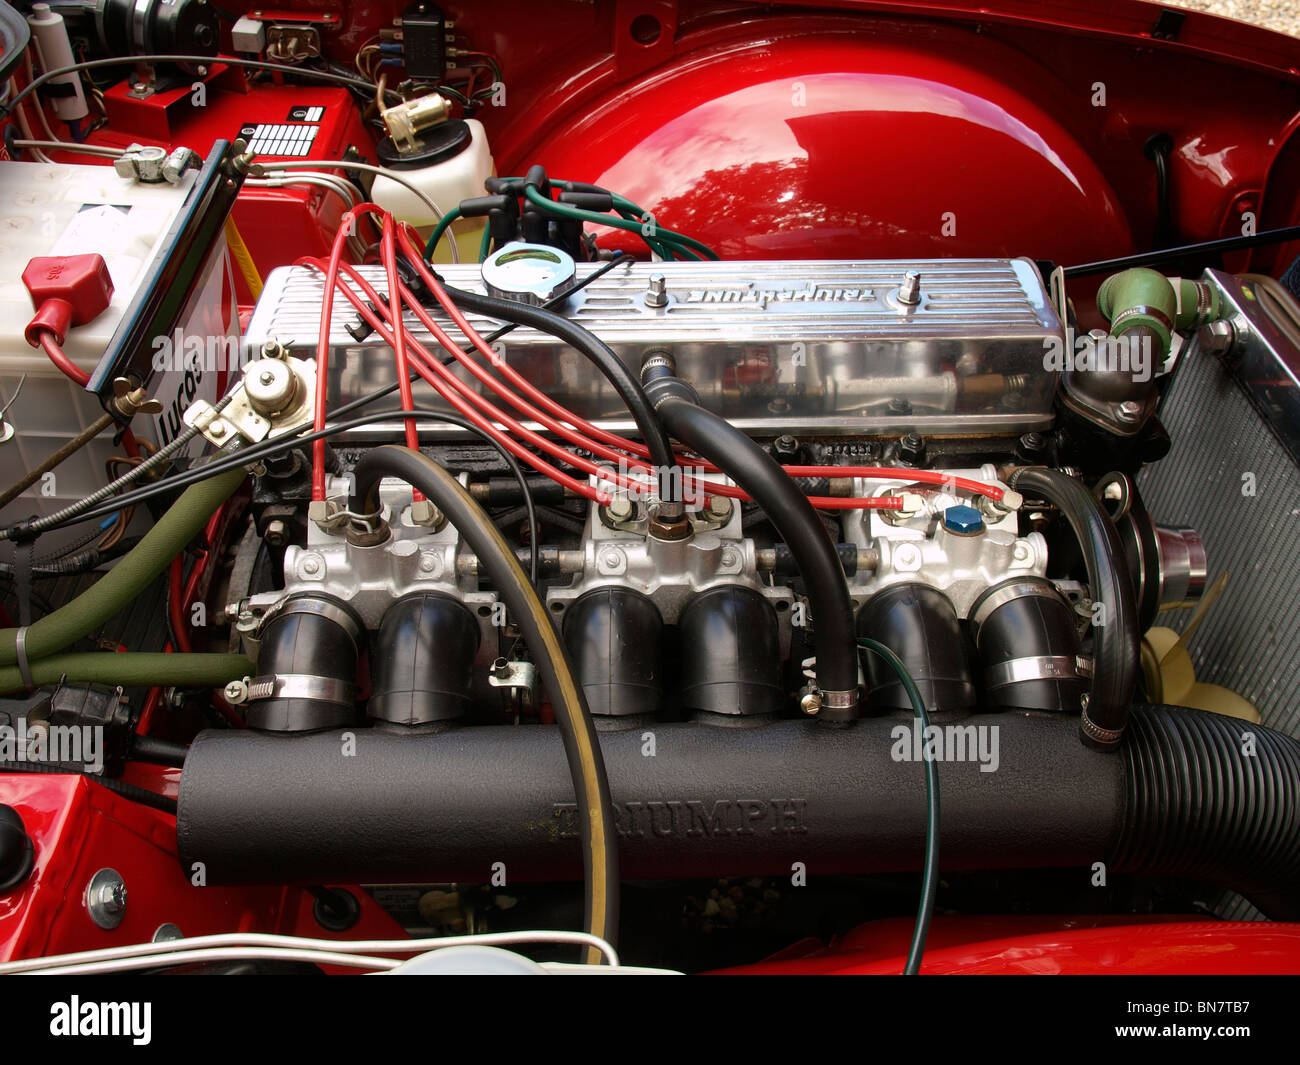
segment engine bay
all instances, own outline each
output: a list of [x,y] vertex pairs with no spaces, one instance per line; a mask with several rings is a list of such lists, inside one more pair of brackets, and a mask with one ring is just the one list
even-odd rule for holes
[[[1123,3],[1106,32],[981,8],[954,19],[927,5],[646,3],[297,5],[284,10],[143,1],[22,5],[6,25],[0,205],[5,320],[0,355],[0,972],[859,972],[1025,971],[1008,942],[1067,958],[1066,932],[1095,937],[1058,971],[1296,971],[1300,966],[1300,684],[1294,508],[1300,445],[1295,138],[1300,42],[1198,15],[1151,38],[1148,4]],[[1154,958],[1125,953],[1135,925],[1167,940]],[[1160,90],[1175,70],[1189,76],[1189,101]]]

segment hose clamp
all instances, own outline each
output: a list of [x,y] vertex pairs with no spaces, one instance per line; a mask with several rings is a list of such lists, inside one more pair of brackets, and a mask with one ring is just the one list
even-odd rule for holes
[[1060,598],[1059,592],[1044,578],[1033,577],[1008,581],[994,587],[980,597],[970,615],[970,622],[977,638],[982,627],[992,614],[1002,607],[1017,599],[1025,597]]
[[1134,318],[1149,318],[1161,325],[1167,333],[1172,331],[1172,321],[1163,311],[1156,307],[1145,305],[1139,305],[1126,308],[1114,317],[1111,323],[1111,335],[1115,336],[1120,333],[1125,323]]
[[1081,716],[1081,730],[1086,738],[1101,747],[1114,747],[1120,742],[1122,735],[1122,730],[1107,729],[1097,725],[1090,719],[1085,709]]
[[255,677],[247,682],[247,702],[253,702],[274,699],[301,699],[345,705],[351,705],[355,700],[355,686],[342,679],[302,674],[279,674]]
[[264,634],[272,622],[294,614],[313,614],[331,621],[345,632],[359,654],[362,631],[357,619],[348,608],[327,598],[314,595],[302,595],[286,599],[269,611],[263,618],[258,633]]
[[25,690],[30,691],[34,689],[35,685],[31,672],[25,645],[29,626],[22,626],[17,630],[15,642],[16,662]]
[[1047,680],[1070,680],[1085,679],[1079,658],[1068,656],[1029,656],[999,662],[986,667],[985,674],[988,689],[995,689],[1018,683]]

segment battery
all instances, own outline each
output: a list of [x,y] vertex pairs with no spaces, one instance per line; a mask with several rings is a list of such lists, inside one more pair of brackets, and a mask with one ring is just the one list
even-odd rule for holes
[[[20,275],[33,257],[97,253],[104,257],[115,289],[109,307],[89,323],[69,329],[63,347],[72,362],[89,374],[94,371],[129,305],[158,255],[195,179],[193,170],[178,185],[141,183],[119,176],[111,166],[0,161],[0,326],[0,407],[17,396],[4,415],[9,437],[0,446],[0,482],[13,483],[104,413],[98,397],[64,376],[40,350],[28,345],[23,333],[35,310]],[[216,401],[230,363],[239,366],[238,323],[231,265],[223,239],[209,250],[201,277],[172,336],[155,339],[155,363],[148,390],[164,407],[158,416],[137,415],[131,426],[137,437],[163,445],[184,428],[179,415],[197,398]],[[53,512],[101,487],[106,481],[105,460],[116,452],[111,431],[105,431],[0,511],[2,524]]]

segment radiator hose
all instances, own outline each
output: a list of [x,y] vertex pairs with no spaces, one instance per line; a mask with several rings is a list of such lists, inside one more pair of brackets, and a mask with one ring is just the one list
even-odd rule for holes
[[1138,675],[1140,637],[1137,608],[1121,542],[1115,528],[1100,501],[1081,482],[1068,475],[1049,468],[1018,467],[1007,478],[1008,486],[1056,506],[1069,524],[1082,549],[1094,604],[1101,604],[1101,613],[1094,626],[1095,649],[1091,690],[1079,721],[1084,742],[1101,750],[1116,750],[1123,734]]

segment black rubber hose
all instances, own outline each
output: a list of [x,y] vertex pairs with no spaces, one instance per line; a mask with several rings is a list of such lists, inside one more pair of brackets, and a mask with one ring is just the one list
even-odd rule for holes
[[1058,471],[1040,467],[1021,467],[1012,471],[1007,482],[1012,488],[1055,505],[1068,522],[1083,550],[1093,602],[1103,604],[1098,624],[1094,626],[1095,639],[1094,670],[1088,702],[1081,715],[1081,731],[1085,742],[1102,749],[1116,749],[1123,734],[1138,674],[1140,638],[1137,607],[1119,535],[1100,501],[1079,480]]
[[1123,746],[1125,773],[1125,818],[1109,858],[1114,870],[1229,884],[1273,919],[1300,920],[1300,741],[1255,723],[1206,712],[1168,706],[1134,707]]
[[[650,461],[661,471],[670,471],[675,463],[668,437],[638,379],[613,350],[586,328],[549,310],[454,288],[444,285],[449,296],[463,309],[549,334],[576,349],[594,364],[612,385],[626,404],[650,453]],[[660,478],[667,485],[667,477]]]
[[[569,658],[550,617],[509,546],[481,508],[453,476],[429,458],[408,448],[389,445],[369,449],[354,468],[355,489],[351,504],[355,513],[373,513],[378,507],[378,487],[383,476],[397,477],[420,491],[436,505],[472,548],[514,619],[536,663],[554,706],[577,799],[584,869],[586,930],[613,943],[617,932],[619,875],[616,831],[607,776],[591,713]],[[588,951],[589,960],[599,960],[594,949]]]
[[856,717],[858,662],[852,605],[835,544],[829,539],[817,514],[800,488],[762,447],[724,420],[687,399],[671,395],[657,397],[657,412],[669,433],[718,467],[758,503],[789,547],[805,585],[811,605],[817,664],[817,683],[824,693],[839,693],[848,708],[824,704],[822,713],[830,720]]
[[179,768],[183,766],[189,749],[187,744],[179,743],[138,734],[132,742],[130,750],[130,759],[137,761]]

